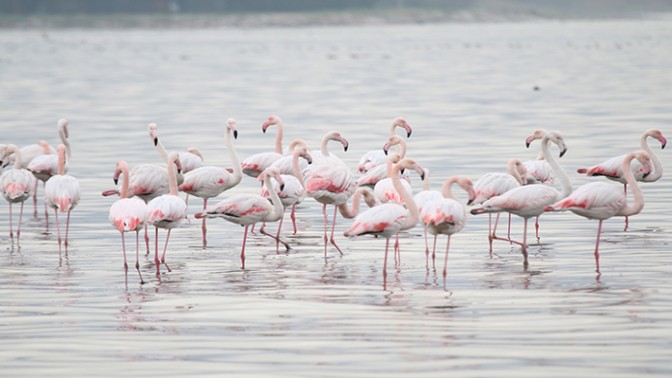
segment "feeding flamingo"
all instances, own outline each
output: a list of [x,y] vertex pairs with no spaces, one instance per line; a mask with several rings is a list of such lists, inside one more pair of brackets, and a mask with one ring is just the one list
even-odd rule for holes
[[324,229],[324,253],[325,259],[327,252],[327,218],[326,205],[334,205],[334,214],[333,218],[331,236],[329,240],[342,256],[341,250],[336,243],[334,237],[336,217],[338,206],[346,202],[352,195],[356,188],[354,177],[350,170],[341,160],[330,154],[327,145],[329,141],[339,141],[343,146],[346,152],[348,148],[348,141],[337,132],[333,131],[326,134],[323,138],[321,146],[321,150],[317,159],[313,153],[313,164],[306,169],[304,176],[306,187],[306,194],[314,199],[323,205]]
[[138,197],[128,197],[129,189],[129,174],[128,165],[125,161],[121,160],[117,162],[117,167],[115,173],[115,177],[119,178],[119,175],[123,175],[120,195],[120,199],[114,202],[110,208],[109,215],[109,219],[113,226],[120,232],[122,241],[122,246],[124,258],[124,269],[127,273],[128,267],[126,253],[124,232],[136,231],[136,262],[135,266],[140,278],[140,283],[144,285],[144,281],[140,272],[139,261],[139,230],[143,228],[148,218],[148,212],[146,203]]
[[[358,169],[360,173],[365,173],[377,166],[386,166],[386,154],[379,150],[371,150],[364,154],[360,159],[358,165]],[[403,128],[406,132],[407,138],[410,138],[412,133],[412,129],[405,119],[398,117],[393,120],[389,128],[389,137],[396,135],[395,132],[396,128]]]
[[277,168],[273,167],[268,167],[258,178],[263,181],[264,186],[270,194],[270,201],[260,195],[248,194],[240,194],[229,197],[221,201],[216,205],[208,207],[203,211],[195,214],[195,218],[223,218],[230,222],[244,226],[245,227],[241,251],[241,268],[245,270],[245,249],[248,230],[249,226],[259,222],[274,222],[280,220],[285,210],[277,193],[273,188],[271,178],[274,178],[278,183],[281,190],[285,187],[283,180]]
[[[148,218],[147,222],[155,227],[155,261],[157,278],[160,274],[160,263],[164,264],[170,273],[171,271],[165,261],[165,257],[170,235],[172,229],[178,227],[181,221],[185,218],[186,212],[186,204],[178,195],[176,166],[180,168],[179,156],[177,152],[171,152],[168,156],[167,164],[168,170],[169,192],[153,199],[147,204]],[[158,258],[158,238],[159,228],[167,229],[166,239],[162,256],[160,262]]]
[[409,229],[415,226],[419,217],[418,209],[410,193],[401,183],[399,173],[401,169],[415,169],[423,178],[424,170],[414,160],[406,158],[403,159],[393,167],[391,174],[395,187],[400,193],[403,200],[403,204],[399,204],[390,202],[373,207],[361,213],[355,218],[354,222],[344,234],[347,237],[354,237],[367,234],[380,235],[386,238],[385,255],[383,269],[383,276],[386,277],[387,258],[389,247],[389,240],[391,236],[395,235],[400,231]]
[[47,206],[54,209],[55,218],[57,227],[59,250],[61,245],[61,238],[58,212],[67,213],[66,222],[66,226],[64,243],[67,251],[70,216],[72,210],[79,202],[81,193],[79,182],[75,177],[65,174],[65,167],[67,148],[64,144],[60,144],[57,149],[58,155],[58,165],[57,174],[48,179],[45,185],[45,197]]
[[266,133],[268,127],[275,125],[277,128],[277,132],[275,142],[275,148],[274,152],[265,152],[252,155],[242,161],[241,164],[242,172],[247,175],[255,178],[274,162],[283,156],[282,140],[283,136],[284,125],[281,119],[278,116],[272,115],[262,124],[262,132]]
[[[231,133],[236,140],[238,134],[235,120],[231,118],[227,120],[225,139],[225,144],[229,152],[230,158],[233,164],[233,172],[229,172],[228,168],[213,166],[205,166],[196,169],[186,174],[183,182],[179,189],[184,192],[203,199],[203,209],[207,208],[207,203],[208,199],[213,198],[239,184],[242,178],[242,173],[240,164],[231,139]],[[202,219],[202,229],[203,249],[207,246],[207,233],[206,218]]]
[[17,146],[10,144],[5,149],[8,155],[13,153],[15,158],[14,163],[14,169],[8,170],[2,173],[0,177],[0,188],[5,199],[9,202],[10,214],[10,237],[13,243],[12,206],[13,203],[21,203],[20,209],[19,220],[17,231],[17,245],[19,244],[20,236],[20,230],[21,226],[24,202],[33,194],[33,181],[35,179],[31,172],[21,167],[21,162],[22,158],[21,153]]
[[[654,182],[661,178],[663,173],[662,163],[655,153],[654,154],[649,145],[647,139],[650,137],[657,139],[661,144],[661,149],[664,149],[666,145],[666,139],[660,130],[654,129],[645,131],[641,136],[640,141],[641,149],[645,151],[649,154],[652,165],[652,170],[646,173],[641,164],[637,161],[631,162],[631,170],[636,181],[649,182]],[[624,192],[627,196],[627,182],[623,173],[623,162],[627,155],[621,155],[612,158],[602,163],[589,168],[579,168],[577,172],[586,174],[589,176],[604,176],[607,178],[624,184]],[[625,229],[627,230],[629,223],[629,217],[625,215]]]
[[633,203],[628,203],[626,194],[618,187],[602,182],[593,182],[580,187],[566,198],[546,207],[544,211],[562,211],[569,210],[576,214],[592,220],[598,219],[598,227],[594,254],[597,274],[600,275],[599,262],[599,245],[602,226],[603,221],[614,216],[629,216],[637,214],[641,211],[644,205],[644,200],[641,189],[638,185],[631,166],[632,159],[637,159],[640,172],[645,172],[650,170],[651,155],[644,151],[638,151],[626,154],[622,162],[621,167],[626,184],[630,186],[634,201]]
[[518,187],[510,190],[501,195],[493,197],[484,202],[481,207],[472,209],[471,213],[475,215],[477,214],[498,212],[505,211],[520,216],[524,219],[523,243],[512,240],[509,241],[521,245],[523,254],[525,258],[525,266],[527,266],[527,229],[528,219],[542,214],[545,206],[552,204],[556,202],[570,194],[572,190],[571,182],[556,160],[550,152],[548,141],[550,140],[560,148],[560,156],[564,155],[567,149],[563,139],[558,132],[550,132],[545,135],[542,140],[542,150],[544,157],[552,167],[555,176],[559,178],[562,184],[562,192],[552,187],[541,184],[535,184]]
[[468,194],[468,200],[472,200],[475,196],[472,180],[465,176],[453,176],[444,181],[441,192],[443,197],[436,201],[429,203],[420,213],[421,220],[426,226],[430,234],[434,235],[434,239],[432,257],[434,262],[436,245],[437,235],[442,234],[447,235],[447,242],[444,263],[443,276],[446,277],[447,273],[447,263],[451,237],[454,234],[462,230],[466,224],[467,218],[466,208],[454,196],[451,189],[452,185],[456,184]]

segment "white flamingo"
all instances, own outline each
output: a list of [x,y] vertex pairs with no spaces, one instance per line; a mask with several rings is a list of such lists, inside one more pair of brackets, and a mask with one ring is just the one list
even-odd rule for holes
[[71,211],[79,203],[81,192],[79,182],[75,177],[65,174],[65,168],[67,149],[65,145],[61,144],[57,147],[58,157],[58,163],[57,174],[48,179],[44,188],[47,207],[53,208],[56,221],[58,237],[59,250],[60,250],[61,242],[60,226],[58,212],[67,213],[64,243],[67,252],[70,219]]
[[277,126],[277,132],[275,142],[275,150],[272,152],[265,152],[252,155],[241,162],[242,173],[255,178],[274,162],[283,156],[283,151],[282,144],[284,125],[279,117],[272,114],[262,125],[262,132],[265,134],[269,126]]
[[[364,154],[360,159],[358,165],[358,169],[360,173],[365,173],[377,166],[386,166],[386,154],[379,150],[371,150]],[[407,138],[410,138],[412,133],[412,129],[405,119],[398,117],[393,120],[389,128],[389,133],[388,137],[395,135],[396,128],[403,128],[406,132]]]
[[17,231],[17,245],[19,245],[21,224],[22,220],[23,208],[24,203],[33,193],[33,182],[35,179],[31,172],[21,167],[21,162],[22,158],[21,153],[17,146],[11,144],[5,147],[7,154],[14,154],[14,169],[4,171],[0,177],[0,187],[3,197],[9,202],[10,214],[10,237],[13,243],[12,203],[21,203],[20,208],[19,221]]

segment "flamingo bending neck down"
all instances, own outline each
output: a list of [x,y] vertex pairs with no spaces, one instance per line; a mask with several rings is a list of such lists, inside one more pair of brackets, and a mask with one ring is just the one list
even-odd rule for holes
[[380,235],[386,238],[385,255],[383,269],[384,283],[386,283],[387,270],[387,257],[389,249],[389,240],[391,236],[395,235],[400,231],[409,229],[415,226],[419,217],[418,208],[411,194],[401,183],[399,173],[401,169],[413,169],[417,171],[422,178],[424,175],[424,169],[413,160],[406,158],[397,163],[392,170],[391,177],[396,188],[400,193],[403,200],[403,204],[392,203],[390,202],[373,207],[357,215],[353,223],[348,230],[343,233],[347,237],[354,237],[367,234]]
[[54,209],[56,221],[58,237],[59,251],[61,246],[61,241],[60,226],[58,212],[67,213],[65,235],[64,243],[67,251],[70,216],[72,210],[78,203],[80,199],[80,187],[79,182],[75,177],[65,174],[65,167],[67,150],[65,145],[61,144],[57,147],[58,155],[58,165],[57,174],[48,179],[45,185],[45,197],[47,206]]
[[271,201],[259,195],[249,194],[241,194],[228,197],[217,204],[209,207],[193,216],[198,219],[213,218],[223,218],[228,221],[245,227],[240,257],[241,259],[241,268],[245,270],[245,249],[248,230],[249,226],[258,222],[274,222],[280,220],[285,210],[277,193],[273,188],[271,178],[274,178],[278,183],[281,190],[284,188],[284,182],[276,167],[268,167],[259,177],[263,182],[266,189],[270,194]]
[[[379,150],[371,150],[364,154],[360,159],[358,165],[358,169],[360,173],[365,173],[377,166],[385,166],[386,162],[386,154]],[[393,120],[389,127],[389,137],[395,136],[396,128],[403,128],[406,132],[407,139],[411,137],[412,131],[411,127],[404,118],[398,117]]]
[[[650,137],[657,139],[661,144],[661,149],[666,148],[666,139],[660,130],[655,129],[651,129],[644,132],[640,138],[640,145],[641,149],[649,154],[652,165],[652,169],[648,170],[641,165],[638,160],[631,162],[630,168],[636,181],[649,182],[654,182],[661,178],[663,173],[662,163],[656,154],[651,150],[647,140]],[[576,172],[592,176],[604,176],[609,179],[624,184],[624,192],[627,196],[627,188],[628,184],[625,178],[623,168],[623,162],[627,155],[620,155],[592,167],[588,168],[579,168]],[[625,215],[625,230],[627,230],[629,223],[629,217]]]
[[594,254],[597,274],[600,275],[599,260],[599,244],[603,220],[616,216],[629,216],[637,214],[641,211],[644,205],[644,200],[641,189],[631,168],[632,159],[637,159],[641,166],[643,172],[650,170],[651,155],[644,151],[637,151],[626,154],[622,164],[623,177],[627,185],[630,185],[634,201],[633,203],[628,203],[626,194],[615,186],[602,182],[595,182],[583,185],[567,197],[551,205],[545,207],[544,211],[563,211],[568,210],[585,218],[598,220],[598,227]]
[[[165,261],[165,257],[170,235],[172,229],[178,227],[181,222],[185,217],[186,213],[186,203],[178,196],[177,177],[176,165],[181,170],[178,152],[171,152],[168,156],[167,164],[169,188],[169,192],[153,199],[147,204],[148,218],[148,223],[155,225],[155,253],[156,275],[160,277],[160,263],[164,264],[169,272],[171,271]],[[159,228],[167,229],[166,239],[161,260],[158,259],[158,240]]]
[[[346,202],[352,195],[356,189],[354,177],[348,167],[339,159],[329,153],[327,145],[329,141],[339,141],[343,146],[346,152],[348,148],[348,141],[337,132],[333,131],[326,134],[322,141],[319,159],[314,156],[314,161],[312,165],[306,169],[304,177],[306,186],[306,194],[314,199],[318,202],[323,204],[324,244],[324,256],[326,259],[327,251],[327,245],[328,239],[341,255],[343,254],[340,248],[336,243],[334,237],[336,218],[338,206]],[[327,216],[326,205],[334,205],[334,213],[331,233],[331,237],[327,239]]]
[[277,132],[275,140],[275,148],[273,152],[265,152],[252,155],[241,162],[242,173],[254,178],[258,177],[260,174],[274,162],[282,157],[283,151],[282,144],[284,125],[279,116],[271,115],[262,125],[262,132],[266,133],[268,127],[275,125],[277,128]]
[[140,272],[139,261],[139,232],[143,227],[147,220],[148,216],[148,212],[146,203],[137,197],[128,198],[129,178],[128,164],[125,161],[121,160],[117,162],[117,167],[115,173],[115,177],[119,177],[119,175],[123,175],[120,195],[120,199],[113,203],[109,212],[109,220],[114,227],[120,232],[122,241],[122,246],[124,258],[124,269],[127,274],[128,268],[126,253],[124,232],[136,231],[136,262],[135,266],[140,278],[140,283],[144,285],[144,281]]
[[[203,210],[207,207],[208,199],[213,198],[239,184],[242,178],[242,172],[240,164],[231,139],[231,134],[235,140],[238,134],[235,120],[231,118],[227,121],[225,137],[225,143],[229,152],[229,156],[233,165],[233,172],[229,172],[225,167],[207,166],[202,167],[189,172],[185,175],[184,182],[179,186],[179,190],[186,193],[203,199]],[[203,248],[205,249],[207,245],[207,233],[206,218],[202,219],[202,230]]]
[[0,178],[0,189],[4,198],[9,202],[10,228],[10,239],[14,242],[12,219],[12,203],[21,203],[20,208],[19,221],[17,231],[17,246],[19,245],[21,224],[22,220],[23,208],[24,203],[33,193],[33,181],[35,179],[31,172],[21,167],[21,153],[17,146],[11,144],[6,147],[6,156],[13,153],[15,157],[13,169],[3,172]]
[[493,213],[504,211],[517,215],[524,218],[523,243],[511,239],[511,242],[521,245],[523,254],[525,258],[523,266],[527,267],[527,229],[528,219],[542,214],[545,206],[552,204],[565,197],[571,193],[572,189],[571,183],[568,176],[562,169],[550,151],[548,143],[549,140],[556,144],[560,149],[560,156],[563,156],[567,149],[563,139],[558,132],[550,132],[545,135],[542,140],[542,151],[546,160],[551,164],[555,176],[559,178],[562,183],[562,192],[552,187],[541,184],[527,185],[512,189],[501,195],[493,197],[484,202],[481,207],[472,209],[471,214]]

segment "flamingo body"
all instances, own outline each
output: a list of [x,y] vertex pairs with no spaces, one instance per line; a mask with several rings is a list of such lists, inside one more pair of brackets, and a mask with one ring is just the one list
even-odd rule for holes
[[136,197],[131,198],[122,198],[114,202],[109,211],[109,221],[118,231],[122,232],[140,231],[148,219],[148,215],[147,204],[142,200]]
[[591,219],[607,219],[617,214],[626,205],[626,197],[623,191],[619,188],[604,182],[593,182],[581,186],[567,197],[559,201],[552,206],[554,211],[568,210],[573,212],[578,215]]
[[66,213],[73,209],[78,203],[80,199],[80,187],[79,182],[75,177],[68,175],[55,175],[48,180],[45,185],[45,196],[47,205],[53,209],[59,210],[62,213]]
[[194,170],[185,174],[183,183],[179,186],[179,190],[194,196],[201,198],[210,198],[215,197],[239,183],[240,179],[236,179],[235,175],[231,173],[225,168],[212,166],[205,166]]
[[33,177],[32,173],[25,169],[12,169],[4,172],[0,178],[0,183],[2,190],[3,197],[10,203],[16,203],[23,202],[31,196],[33,192],[33,183],[35,178]]

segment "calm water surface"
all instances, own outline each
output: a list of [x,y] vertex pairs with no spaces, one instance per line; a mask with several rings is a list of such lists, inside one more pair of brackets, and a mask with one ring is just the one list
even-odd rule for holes
[[[162,141],[170,150],[198,146],[209,164],[230,165],[223,141],[225,119],[237,118],[240,135],[234,146],[241,157],[273,148],[274,131],[263,135],[259,127],[269,114],[279,114],[286,124],[285,140],[302,137],[315,147],[325,132],[339,129],[350,141],[349,152],[337,152],[353,169],[363,152],[383,146],[390,120],[402,114],[415,129],[407,153],[431,170],[434,187],[450,175],[465,174],[475,179],[489,171],[502,171],[508,158],[533,159],[539,147],[524,148],[524,138],[536,127],[559,130],[570,148],[562,162],[576,187],[590,181],[574,169],[638,148],[640,133],[654,127],[672,136],[672,24],[666,21],[606,21],[240,30],[133,30],[3,31],[0,35],[0,128],[4,143],[29,144],[40,138],[57,144],[56,119],[69,118],[73,151],[70,174],[80,178],[83,194],[72,220],[71,248],[59,256],[54,230],[27,208],[20,249],[8,241],[8,204],[0,204],[0,352],[1,369],[6,376],[88,376],[94,370],[112,375],[357,376],[531,376],[671,376],[672,370],[672,271],[670,249],[672,183],[668,175],[657,182],[644,184],[645,208],[624,233],[622,218],[606,221],[601,249],[602,277],[596,278],[592,253],[597,224],[569,213],[542,216],[540,243],[530,247],[529,267],[524,269],[519,248],[501,242],[489,258],[486,217],[471,217],[465,229],[453,238],[446,283],[439,268],[426,270],[420,227],[402,235],[402,262],[391,261],[387,285],[382,282],[383,239],[346,240],[341,234],[350,222],[339,219],[337,234],[345,256],[330,248],[328,259],[322,258],[320,205],[307,199],[298,210],[299,235],[288,238],[293,250],[276,254],[275,244],[258,236],[249,239],[245,272],[238,268],[242,228],[217,219],[210,222],[209,248],[202,250],[199,223],[192,220],[174,232],[168,254],[174,271],[155,278],[152,258],[141,257],[141,268],[148,283],[141,286],[133,269],[124,277],[119,236],[106,217],[113,199],[100,197],[100,191],[111,188],[115,161],[124,157],[131,164],[160,161],[147,136],[147,123],[158,122]],[[258,192],[258,183],[246,177],[231,193]],[[672,168],[672,155],[652,142],[666,169]],[[522,220],[514,219],[514,234],[520,237]],[[445,239],[440,239],[438,266],[442,261]]]

